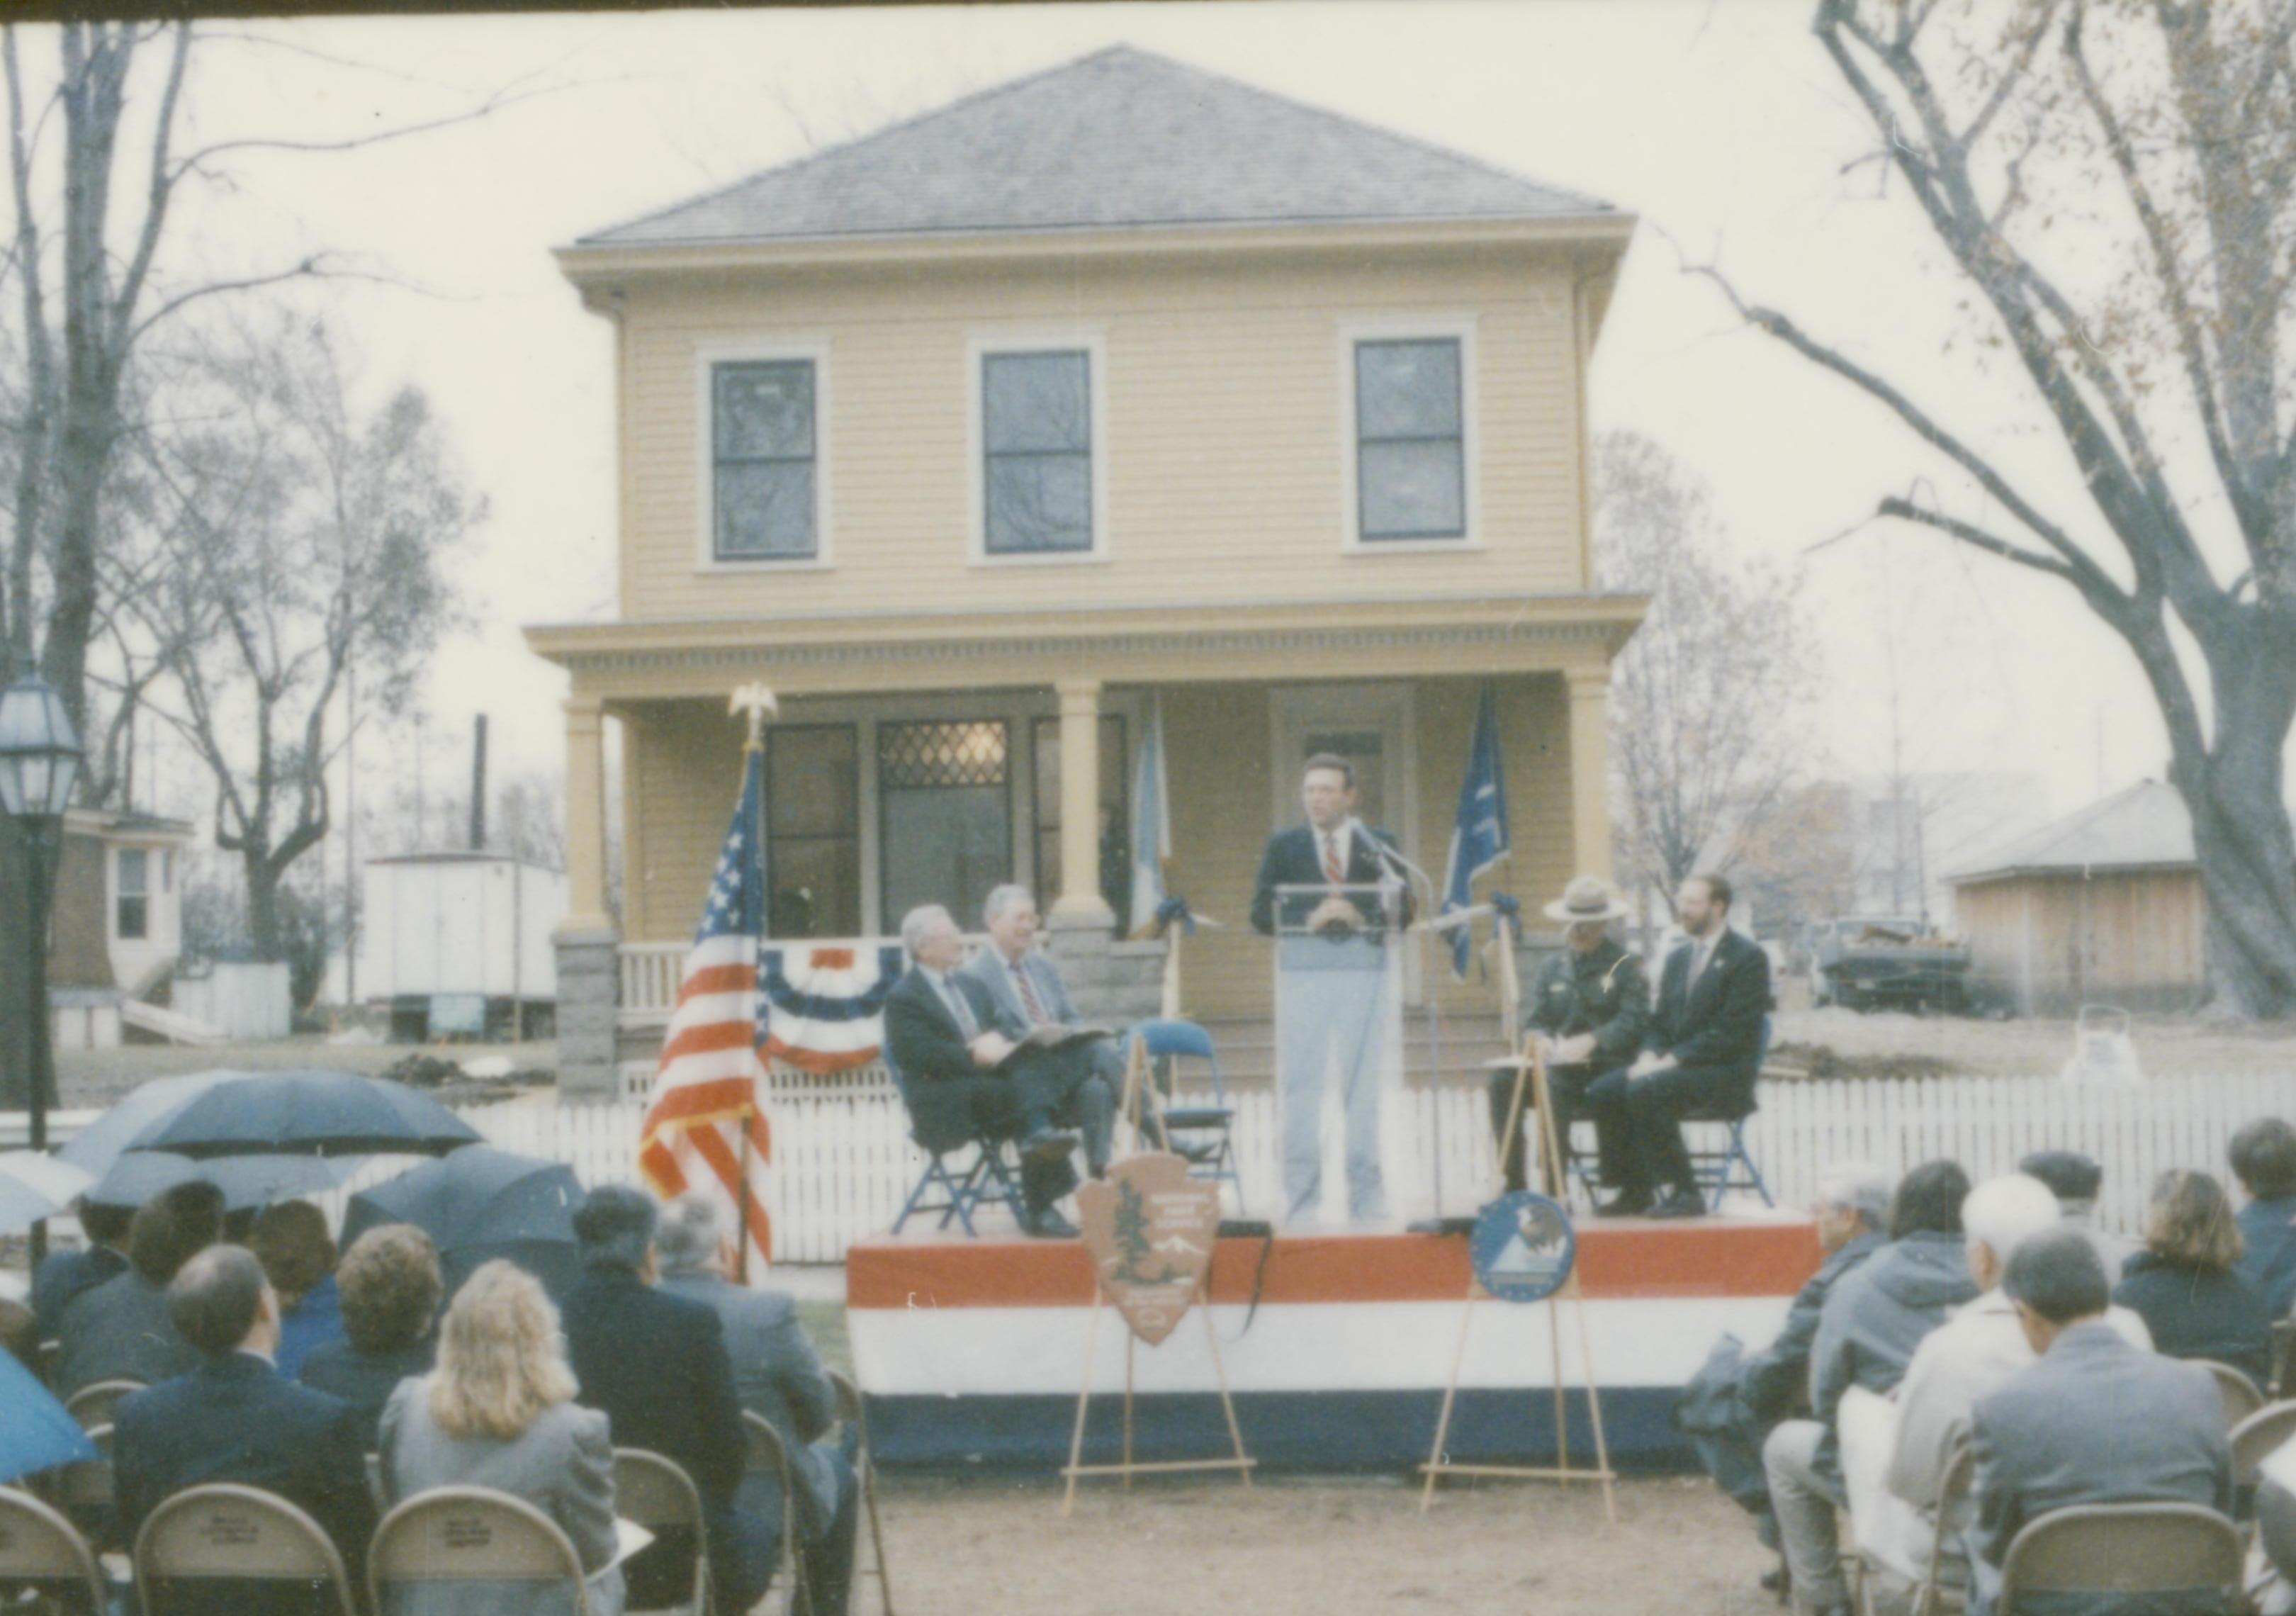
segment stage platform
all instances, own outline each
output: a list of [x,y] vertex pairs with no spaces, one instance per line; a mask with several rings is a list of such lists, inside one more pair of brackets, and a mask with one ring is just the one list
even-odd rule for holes
[[[1247,1447],[1264,1470],[1402,1470],[1426,1460],[1471,1276],[1464,1238],[1372,1232],[1221,1239],[1213,1262],[1211,1316]],[[879,1463],[892,1466],[1054,1470],[1065,1463],[1083,1371],[1094,1280],[1078,1242],[882,1239],[852,1245],[847,1259],[848,1325]],[[1691,1459],[1669,1417],[1679,1390],[1725,1330],[1756,1346],[1772,1338],[1820,1255],[1811,1224],[1799,1218],[1723,1217],[1677,1222],[1621,1221],[1578,1227],[1578,1267],[1611,1459],[1621,1470],[1679,1468]],[[1554,1362],[1546,1307],[1476,1303],[1449,1448],[1455,1461],[1553,1463]],[[1159,1348],[1136,1349],[1136,1457],[1152,1461],[1218,1456],[1227,1442],[1203,1326],[1192,1317]],[[1112,1459],[1119,1451],[1127,1333],[1111,1308],[1101,1317],[1086,1461]],[[1566,1386],[1584,1383],[1576,1323],[1564,1305],[1562,1358]],[[1567,1399],[1574,1458],[1593,1461],[1584,1396]]]

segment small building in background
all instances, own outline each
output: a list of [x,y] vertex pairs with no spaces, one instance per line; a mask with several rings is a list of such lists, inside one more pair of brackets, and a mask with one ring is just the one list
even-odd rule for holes
[[2084,1004],[2108,1005],[2136,1012],[2175,1012],[2197,1008],[2206,995],[2205,908],[2188,811],[2174,787],[2148,780],[2019,838],[1950,874],[1957,929],[1972,948],[1971,989],[1976,1003],[2005,1005],[2021,1014],[2070,1016]]
[[446,1038],[497,1038],[550,1036],[557,988],[553,932],[568,910],[565,873],[493,851],[438,851],[368,860],[364,876],[357,985],[363,1001],[388,1008],[392,1041],[420,1041]]
[[53,1043],[57,1048],[105,1048],[120,1044],[123,1004],[146,999],[169,981],[181,951],[181,854],[193,836],[191,824],[136,811],[75,808],[67,815],[55,879],[47,967]]

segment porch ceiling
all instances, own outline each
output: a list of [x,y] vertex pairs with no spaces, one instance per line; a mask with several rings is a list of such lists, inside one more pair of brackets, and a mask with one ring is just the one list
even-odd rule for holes
[[720,696],[734,684],[761,678],[783,695],[1047,685],[1061,678],[1095,678],[1108,684],[1161,684],[1284,678],[1364,678],[1499,672],[1603,669],[1640,624],[1649,602],[1641,595],[1579,594],[1514,598],[1427,596],[1385,600],[1311,600],[1188,608],[1077,607],[1014,610],[987,617],[976,611],[532,626],[525,630],[530,648],[571,673],[575,696],[610,701]]

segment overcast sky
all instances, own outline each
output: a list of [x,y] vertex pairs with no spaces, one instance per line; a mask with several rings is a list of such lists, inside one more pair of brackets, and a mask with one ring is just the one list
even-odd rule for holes
[[[1884,764],[1890,642],[1911,766],[2034,770],[2058,813],[2162,766],[2161,731],[2125,652],[2068,595],[1915,534],[1868,530],[1803,558],[1906,484],[1915,462],[1904,434],[1875,409],[1739,325],[1707,284],[1680,274],[1677,252],[1718,258],[1742,287],[1881,365],[1990,447],[2061,479],[2061,458],[2022,388],[1941,353],[1957,291],[1900,187],[1880,195],[1872,166],[1843,172],[1871,142],[1808,31],[1809,0],[1592,0],[1586,4],[1447,4],[1146,5],[266,22],[227,27],[299,49],[221,39],[202,49],[193,113],[207,133],[257,129],[314,138],[406,121],[514,83],[559,87],[477,123],[348,155],[251,159],[235,193],[203,200],[180,220],[176,260],[254,266],[321,246],[348,251],[413,286],[345,286],[334,297],[378,386],[412,380],[434,396],[494,516],[466,570],[483,630],[439,658],[430,685],[434,734],[463,745],[474,710],[491,714],[499,767],[559,767],[561,675],[524,651],[519,625],[611,615],[613,509],[610,328],[583,311],[548,254],[552,245],[986,86],[1124,41],[1617,202],[1643,220],[1596,355],[1594,425],[1646,431],[1710,482],[1737,546],[1808,567],[1808,600],[1829,667],[1821,742],[1836,771],[1869,773]],[[431,782],[447,783],[443,748],[432,748]]]

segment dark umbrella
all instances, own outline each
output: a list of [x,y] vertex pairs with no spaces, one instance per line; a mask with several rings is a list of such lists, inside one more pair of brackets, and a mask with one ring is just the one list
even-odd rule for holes
[[563,1164],[475,1144],[353,1195],[343,1219],[340,1242],[346,1249],[365,1231],[384,1224],[408,1223],[423,1229],[439,1251],[446,1294],[449,1298],[476,1267],[495,1258],[507,1259],[537,1277],[554,1297],[564,1296],[580,1276],[571,1219],[585,1194],[570,1168]]
[[331,1070],[288,1070],[265,1073],[208,1088],[134,1137],[131,1151],[166,1151],[198,1159],[268,1153],[332,1156],[390,1153],[441,1155],[480,1140],[481,1136],[437,1102],[392,1080]]
[[242,1155],[200,1160],[168,1152],[133,1150],[122,1153],[108,1171],[81,1195],[85,1202],[103,1206],[138,1207],[177,1184],[196,1180],[211,1183],[224,1193],[226,1212],[261,1209],[276,1202],[334,1190],[359,1163],[352,1160],[286,1154]]

